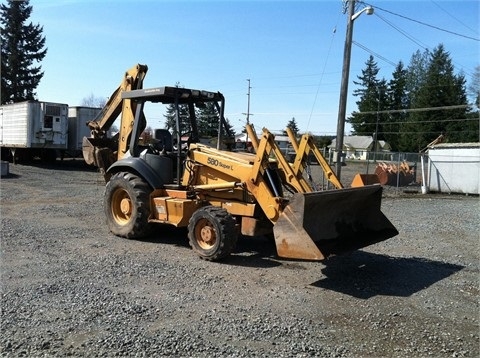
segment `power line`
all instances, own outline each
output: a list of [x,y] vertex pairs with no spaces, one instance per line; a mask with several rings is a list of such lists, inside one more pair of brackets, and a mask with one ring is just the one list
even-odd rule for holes
[[382,16],[376,13],[374,13],[375,15],[387,24],[393,28],[407,38],[413,42],[420,47],[426,49],[429,47],[424,44],[421,44],[418,40],[414,38],[406,32],[387,20]]
[[[473,121],[477,121],[480,119],[474,118],[457,118],[455,119],[435,120],[414,121],[405,121],[385,122],[379,122],[377,123],[381,125],[410,124],[431,123],[435,123],[454,122],[462,122]],[[372,125],[376,123],[368,123]]]
[[355,41],[352,41],[352,43],[369,53],[381,59],[394,67],[396,67],[396,64],[393,62],[378,54],[369,49],[365,46]]
[[385,132],[379,132],[379,134],[438,134],[446,134],[459,133],[463,133],[467,132],[467,130],[459,131],[453,131],[447,130],[445,131],[405,131]]
[[308,116],[307,126],[307,130],[309,129],[310,123],[313,113],[316,102],[317,101],[321,83],[322,83],[328,61],[331,51],[334,40],[335,39],[336,29],[340,17],[340,13],[337,19],[337,23],[335,26],[334,30],[332,31],[332,35],[329,48],[326,56],[322,73],[320,80],[317,86],[317,88],[312,106],[309,117]]
[[[397,26],[380,15],[376,12],[374,14],[388,25],[390,26],[408,39],[413,42],[417,45],[425,50],[429,51],[430,49],[428,46],[412,36],[405,31],[401,29]],[[460,64],[459,63],[459,67],[464,68],[464,66]],[[470,73],[470,71],[464,69],[464,71]],[[397,15],[400,16],[402,15]]]
[[434,4],[443,11],[447,14],[465,27],[470,30],[474,33],[476,33],[476,31],[472,28],[465,24],[465,23],[454,16],[442,7],[435,1],[431,0],[432,3]]
[[434,25],[428,24],[424,22],[410,18],[406,16],[399,14],[393,12],[379,7],[376,4],[374,9],[384,11],[391,14],[405,19],[431,28],[448,33],[453,34],[453,35],[465,38],[480,42],[480,38],[476,38],[448,30],[439,27]]
[[357,112],[353,112],[351,113],[360,114],[381,114],[402,113],[414,112],[431,111],[441,110],[456,109],[462,109],[467,108],[470,106],[468,105],[453,105],[451,106],[427,107],[423,108],[415,108],[405,109],[389,110],[377,111]]

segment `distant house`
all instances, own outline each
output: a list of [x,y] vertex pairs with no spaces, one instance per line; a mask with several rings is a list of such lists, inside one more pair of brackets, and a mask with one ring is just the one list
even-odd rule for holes
[[[342,150],[345,154],[347,159],[367,160],[369,152],[391,152],[391,146],[386,142],[382,140],[379,140],[375,149],[375,141],[372,136],[344,136],[344,141]],[[335,150],[336,146],[336,139],[332,139],[332,144],[328,147],[331,153]]]

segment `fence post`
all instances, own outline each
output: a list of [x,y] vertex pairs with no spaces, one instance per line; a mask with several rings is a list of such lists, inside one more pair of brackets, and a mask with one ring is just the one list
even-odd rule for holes
[[421,156],[422,177],[422,183],[421,190],[422,194],[427,194],[428,190],[426,183],[425,171],[424,160],[424,153],[422,153]]
[[370,160],[369,158],[370,154],[370,153],[367,149],[366,154],[367,152],[366,157],[367,161],[366,172],[365,174],[369,174],[369,166]]
[[397,183],[396,187],[397,191],[399,190],[399,186],[400,182],[399,184],[400,174],[400,155],[398,156],[397,167]]

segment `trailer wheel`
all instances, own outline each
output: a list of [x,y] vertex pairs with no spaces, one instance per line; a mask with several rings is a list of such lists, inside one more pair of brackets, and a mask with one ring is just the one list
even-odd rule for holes
[[111,232],[118,236],[133,239],[141,238],[147,235],[150,231],[151,225],[148,221],[150,214],[150,194],[152,190],[148,184],[143,181],[143,179],[133,174],[124,172],[120,172],[113,175],[106,186],[104,201],[104,208],[107,220],[107,224]]
[[188,228],[189,243],[193,250],[203,259],[210,261],[217,261],[231,254],[235,247],[238,237],[238,233],[235,219],[224,209],[212,206],[207,206],[197,210],[192,216],[189,221]]

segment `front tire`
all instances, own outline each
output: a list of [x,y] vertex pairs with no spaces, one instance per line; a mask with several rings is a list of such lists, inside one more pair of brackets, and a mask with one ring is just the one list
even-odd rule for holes
[[188,228],[189,243],[193,250],[203,259],[210,261],[217,261],[231,254],[235,247],[238,237],[238,233],[235,219],[224,209],[212,206],[207,206],[199,209],[193,214],[189,221]]
[[111,232],[118,236],[130,239],[136,239],[144,237],[150,232],[151,225],[148,221],[150,214],[150,195],[152,190],[148,184],[141,178],[133,174],[125,172],[120,172],[113,175],[106,186],[104,201],[104,208],[107,220],[107,224]]

